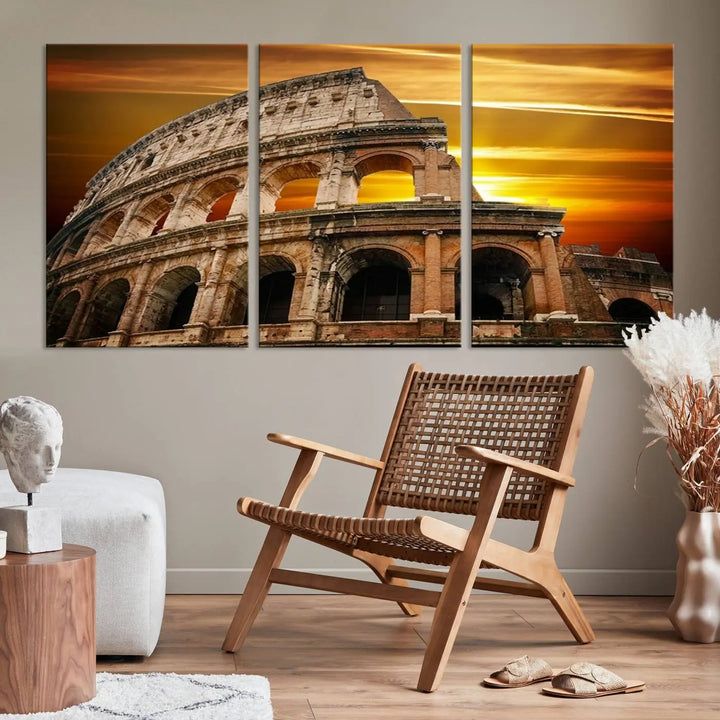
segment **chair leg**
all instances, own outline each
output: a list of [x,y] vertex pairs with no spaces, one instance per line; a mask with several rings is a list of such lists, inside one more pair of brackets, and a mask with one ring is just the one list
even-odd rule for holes
[[275,527],[271,527],[268,532],[264,543],[237,608],[223,644],[222,649],[229,652],[236,652],[244,642],[271,586],[269,579],[271,573],[281,562],[292,534]]
[[425,653],[417,687],[421,692],[433,692],[440,682],[462,620],[467,603],[475,578],[476,572],[469,573],[458,564],[459,556],[448,574],[440,600],[433,617],[429,640]]
[[469,534],[464,550],[455,554],[434,614],[429,641],[425,652],[417,689],[424,692],[433,692],[440,683],[474,583],[513,469],[489,462],[484,474],[475,520]]
[[573,594],[559,570],[555,569],[551,582],[541,588],[558,612],[578,643],[586,644],[591,642],[596,638],[593,630]]

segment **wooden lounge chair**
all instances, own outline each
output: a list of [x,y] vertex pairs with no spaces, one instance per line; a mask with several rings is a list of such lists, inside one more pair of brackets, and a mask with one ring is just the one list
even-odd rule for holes
[[[268,440],[299,449],[299,456],[279,506],[244,497],[238,501],[238,512],[271,526],[227,634],[223,649],[235,653],[246,637],[272,583],[385,599],[397,602],[407,615],[417,615],[420,606],[436,607],[417,688],[430,693],[439,685],[472,588],[549,598],[578,642],[587,643],[595,639],[591,628],[555,563],[554,552],[567,490],[575,484],[571,474],[594,371],[584,366],[577,375],[538,377],[482,377],[423,372],[417,364],[409,367],[380,461],[287,435],[268,434]],[[376,474],[362,517],[324,516],[295,509],[324,456],[372,468]],[[352,556],[370,566],[381,582],[368,582],[281,569],[280,562],[293,534]],[[534,544],[528,552],[490,538],[496,517],[539,521]],[[384,518],[388,506],[475,516],[470,531],[428,514],[401,520]],[[477,577],[480,567],[501,568],[525,580],[517,582]],[[394,559],[450,567],[444,572],[394,564]],[[409,587],[408,580],[442,584],[441,592]]]

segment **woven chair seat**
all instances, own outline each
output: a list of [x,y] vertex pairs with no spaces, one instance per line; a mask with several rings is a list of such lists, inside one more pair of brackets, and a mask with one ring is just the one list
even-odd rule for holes
[[320,541],[337,549],[347,552],[361,550],[393,558],[439,565],[450,565],[456,551],[443,543],[426,537],[420,531],[418,518],[391,519],[332,516],[289,509],[250,498],[241,498],[238,503],[240,513],[261,522],[282,528],[306,539]]

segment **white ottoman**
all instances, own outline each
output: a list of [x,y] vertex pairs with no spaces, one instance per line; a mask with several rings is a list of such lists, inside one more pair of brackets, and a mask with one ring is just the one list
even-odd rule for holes
[[[54,480],[33,496],[34,505],[59,507],[62,517],[63,542],[89,546],[97,552],[97,655],[149,655],[157,645],[164,609],[166,573],[166,533],[164,496],[162,487],[156,479],[124,473],[85,469],[59,468]],[[26,496],[17,492],[4,469],[0,474],[0,506],[26,504]]]

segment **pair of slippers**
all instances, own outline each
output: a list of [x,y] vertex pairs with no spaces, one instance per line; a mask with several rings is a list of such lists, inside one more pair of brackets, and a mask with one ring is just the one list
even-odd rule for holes
[[645,689],[645,684],[640,681],[627,681],[603,667],[585,662],[574,663],[564,670],[555,670],[544,660],[526,655],[510,662],[502,669],[493,673],[482,681],[485,686],[496,688],[518,688],[541,682],[551,681],[552,687],[542,689],[543,693],[555,696],[571,698],[594,698],[607,695],[626,693],[639,692]]

